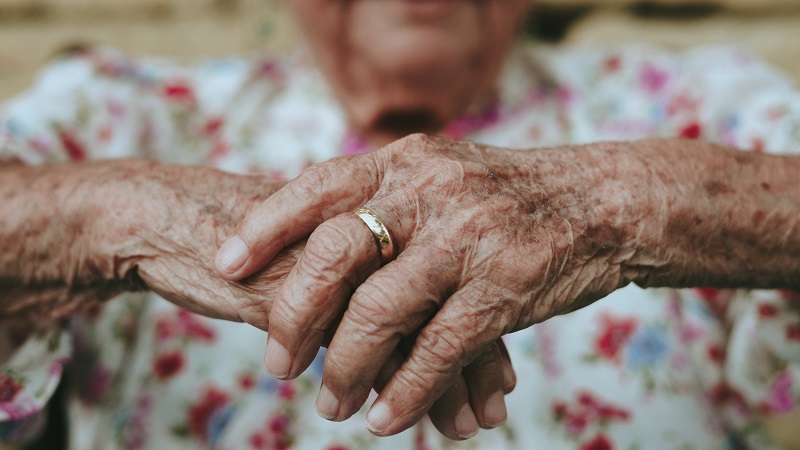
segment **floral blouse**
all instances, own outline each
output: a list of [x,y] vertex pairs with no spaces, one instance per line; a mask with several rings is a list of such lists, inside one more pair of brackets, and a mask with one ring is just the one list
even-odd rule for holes
[[[247,325],[208,319],[180,309],[153,294],[127,294],[73,317],[67,326],[37,334],[10,324],[0,325],[0,441],[23,442],[41,431],[49,398],[64,377],[70,447],[76,449],[426,449],[674,449],[773,448],[757,424],[765,415],[792,411],[800,398],[800,296],[789,292],[644,289],[631,285],[588,307],[505,337],[518,378],[517,389],[508,396],[508,423],[460,443],[441,437],[427,420],[394,437],[376,438],[366,431],[364,409],[343,424],[319,419],[313,404],[321,380],[322,352],[309,370],[295,381],[276,381],[262,370],[264,333]],[[36,165],[93,159],[135,157],[283,178],[293,177],[310,164],[370,149],[348,125],[325,80],[305,55],[217,60],[186,67],[165,61],[133,59],[116,51],[97,49],[63,56],[43,72],[32,88],[0,108],[0,155]],[[519,47],[514,51],[499,82],[494,102],[449,124],[442,134],[499,146],[523,149],[569,143],[665,137],[711,140],[746,150],[800,153],[800,91],[790,81],[746,53],[733,48],[701,48],[678,54],[638,46],[613,49]]]

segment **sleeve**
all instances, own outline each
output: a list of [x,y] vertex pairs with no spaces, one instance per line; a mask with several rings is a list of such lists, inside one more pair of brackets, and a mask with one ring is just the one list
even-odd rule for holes
[[0,442],[24,443],[42,431],[46,417],[45,408],[59,383],[64,365],[71,355],[71,344],[67,332],[58,328],[30,334],[29,326],[2,321],[0,330]]
[[[724,337],[718,343],[709,343],[703,357],[718,377],[707,377],[705,387],[707,400],[719,408],[725,419],[752,448],[765,448],[759,424],[766,418],[795,411],[800,401],[800,297],[798,293],[775,291],[725,291],[701,289],[688,294],[706,305],[721,322]],[[677,96],[684,105],[695,105],[674,123],[673,134],[685,138],[701,138],[741,149],[800,157],[800,102],[800,91],[795,83],[746,52],[732,48],[695,50],[687,55],[683,79],[678,83]]]
[[[194,89],[199,77],[196,71],[159,62],[140,62],[113,50],[80,50],[62,56],[43,71],[30,89],[0,107],[0,162],[12,160],[34,165],[51,164],[107,158],[148,158],[164,162],[189,164],[201,162],[211,145],[206,133],[208,129],[202,103]],[[23,325],[10,323],[8,319],[0,318],[0,442],[24,443],[41,431],[47,404],[61,379],[62,368],[71,356],[71,339],[67,328],[54,327],[34,334]]]
[[202,164],[218,142],[220,123],[219,111],[240,85],[247,67],[242,65],[227,65],[225,70],[215,69],[223,65],[210,63],[196,66],[182,66],[160,60],[134,59],[122,53],[108,49],[85,49],[63,55],[41,73],[31,89],[6,103],[0,110],[0,159],[17,159],[29,164],[49,164],[107,158],[146,158],[173,164]]

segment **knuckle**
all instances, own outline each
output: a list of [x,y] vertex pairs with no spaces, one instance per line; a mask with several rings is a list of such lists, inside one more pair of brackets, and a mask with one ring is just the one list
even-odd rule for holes
[[306,323],[306,314],[300,303],[303,302],[290,302],[280,298],[273,306],[270,315],[270,323],[273,329],[280,328],[291,331]]
[[317,269],[326,269],[337,266],[343,263],[347,260],[348,252],[347,247],[350,240],[348,236],[338,227],[329,222],[325,222],[316,229],[309,238],[305,251],[306,262],[310,265]]
[[429,135],[422,133],[414,133],[405,137],[398,141],[401,145],[401,147],[407,148],[409,147],[415,149],[422,149],[430,143],[432,139]]
[[423,331],[418,337],[417,342],[417,346],[421,352],[419,360],[422,364],[427,365],[426,369],[431,372],[438,373],[451,373],[460,371],[467,354],[465,346],[458,333],[450,327],[431,323]]
[[484,350],[476,359],[472,364],[474,368],[482,372],[496,373],[500,371],[495,369],[500,367],[503,362],[503,359],[497,347],[493,344]]
[[293,192],[298,198],[303,199],[313,198],[322,195],[325,191],[326,183],[330,180],[331,170],[328,163],[321,163],[306,168],[297,178],[293,184],[294,189]]
[[403,319],[397,317],[396,311],[388,297],[379,291],[369,289],[365,293],[361,288],[358,294],[354,295],[348,308],[351,320],[361,329],[370,334],[382,332],[382,331]]
[[[416,274],[405,273],[401,269],[401,273],[395,273],[393,277],[385,277],[379,280],[369,279],[358,288],[351,301],[352,306],[361,317],[370,318],[372,323],[382,327],[391,327],[403,335],[407,335],[435,311],[440,300],[433,294],[414,289],[410,281],[420,277]],[[409,296],[410,291],[415,295]],[[406,293],[401,296],[397,293]]]

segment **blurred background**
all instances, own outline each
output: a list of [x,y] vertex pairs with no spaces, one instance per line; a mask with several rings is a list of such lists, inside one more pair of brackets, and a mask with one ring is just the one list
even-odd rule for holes
[[[99,44],[117,47],[134,54],[163,56],[187,61],[216,56],[245,54],[266,50],[282,52],[290,51],[298,42],[282,0],[0,0],[0,101],[26,88],[49,58],[63,49],[82,44]],[[677,49],[709,43],[736,43],[749,48],[800,82],[800,0],[654,0],[645,2],[633,0],[534,0],[538,6],[525,27],[531,37],[545,42],[601,45],[628,42],[650,42]],[[773,436],[787,449],[800,449],[800,415],[774,419],[767,426]]]
[[[203,57],[246,53],[267,49],[283,51],[290,49],[297,42],[281,0],[0,0],[0,100],[28,86],[38,69],[56,52],[74,44],[97,43],[118,47],[136,54],[159,55],[190,60]],[[539,6],[528,23],[528,31],[536,38],[550,42],[609,44],[621,42],[653,42],[676,48],[706,43],[737,42],[749,47],[800,81],[800,0],[653,0],[644,2],[633,0],[533,0]]]

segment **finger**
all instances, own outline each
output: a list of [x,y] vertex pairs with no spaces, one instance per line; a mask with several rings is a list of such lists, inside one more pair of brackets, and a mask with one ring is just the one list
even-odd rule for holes
[[464,377],[458,377],[454,385],[447,389],[441,397],[433,403],[428,413],[432,423],[440,433],[452,440],[463,440],[473,437],[478,433],[480,426],[470,402],[470,391]]
[[503,371],[503,391],[505,395],[510,394],[515,388],[517,379],[511,360],[509,353],[502,338],[496,341],[497,346],[502,355],[503,363],[502,369]]
[[305,248],[305,242],[302,241],[284,249],[258,273],[240,282],[235,284],[242,292],[235,291],[247,300],[241,302],[237,309],[241,320],[266,332],[269,328],[269,314],[281,288],[284,284],[289,274],[300,258]]
[[504,358],[496,342],[491,344],[471,363],[463,369],[462,373],[468,387],[470,404],[481,427],[489,429],[494,428],[504,423],[507,417],[507,412],[504,397],[504,377],[503,370]]
[[[364,403],[382,366],[396,349],[401,338],[414,332],[433,315],[443,299],[448,297],[457,284],[458,273],[452,273],[454,267],[458,267],[450,253],[433,247],[412,247],[399,255],[397,259],[370,276],[355,292],[336,332],[326,355],[322,394],[330,396],[331,400],[325,403],[331,408],[321,412],[334,420],[344,420],[356,412]],[[435,398],[441,396],[446,389],[442,389]]]
[[[470,438],[478,432],[479,425],[469,401],[469,389],[463,377],[459,377],[454,385],[449,388],[439,399],[435,401],[428,413],[432,423],[440,433],[452,440],[458,440]],[[373,388],[380,393],[391,378],[401,367],[405,358],[399,351],[395,351],[379,373]]]
[[325,220],[345,211],[350,211],[366,202],[378,190],[382,174],[378,164],[379,157],[368,155],[339,158],[310,167],[248,214],[230,238],[221,246],[216,259],[216,269],[223,278],[234,281],[242,279],[254,273],[269,261],[284,247],[307,236]]
[[266,370],[278,378],[293,378],[303,372],[313,360],[322,344],[325,333],[342,312],[348,300],[357,286],[379,267],[380,259],[376,243],[369,229],[353,214],[348,213],[338,216],[320,225],[308,239],[303,255],[291,271],[274,302],[269,318],[270,329],[264,363]]
[[368,428],[375,434],[385,436],[399,433],[417,422],[421,416],[444,391],[453,383],[463,367],[470,363],[507,328],[503,305],[487,300],[486,290],[468,284],[447,300],[442,308],[421,331],[408,358],[372,406],[367,415]]

